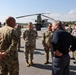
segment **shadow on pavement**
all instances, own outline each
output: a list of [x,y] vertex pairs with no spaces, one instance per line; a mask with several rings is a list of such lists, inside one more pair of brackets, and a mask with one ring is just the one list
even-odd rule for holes
[[23,50],[19,50],[18,52],[25,52]]
[[50,70],[52,70],[52,66],[48,65],[45,65],[37,63],[32,67],[43,69]]
[[34,54],[39,54],[43,55],[45,54],[38,51],[34,51]]
[[34,50],[44,51],[44,49],[35,48],[37,49]]
[[[39,49],[37,48],[34,50],[42,51],[46,52],[45,51],[44,49]],[[49,49],[49,52],[51,52],[51,49]]]
[[24,48],[24,46],[19,47],[22,48]]
[[38,36],[37,39],[40,38],[42,38],[42,36]]
[[[45,65],[37,63],[32,67],[43,69],[52,71],[50,70],[52,70],[52,66],[48,65]],[[70,70],[75,70],[76,71],[76,67],[74,66],[70,66]],[[76,75],[76,72],[73,71],[70,71],[70,75]]]

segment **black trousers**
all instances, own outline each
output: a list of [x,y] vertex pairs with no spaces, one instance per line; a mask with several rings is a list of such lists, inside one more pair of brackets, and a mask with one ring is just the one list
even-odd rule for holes
[[70,62],[70,58],[69,54],[67,55],[63,55],[60,57],[53,56],[52,65],[52,75],[69,75],[69,68]]

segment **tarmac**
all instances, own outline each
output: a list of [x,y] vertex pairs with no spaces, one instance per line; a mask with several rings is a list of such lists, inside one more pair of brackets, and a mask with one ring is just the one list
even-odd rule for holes
[[[36,49],[34,51],[34,58],[33,63],[34,61],[35,65],[28,67],[26,67],[25,63],[24,50],[24,41],[22,37],[21,38],[21,52],[18,52],[19,56],[19,75],[52,75],[52,63],[51,52],[49,52],[50,57],[49,58],[49,64],[45,65],[44,64],[45,60],[45,56],[44,49],[42,45],[42,35],[43,31],[47,28],[44,28],[40,31],[38,31],[38,36],[36,40]],[[76,64],[73,64],[73,61],[75,60],[71,59],[70,60],[70,75],[76,75]],[[69,53],[71,57],[72,55],[71,51],[70,53]],[[22,32],[23,32],[23,31],[22,30]]]

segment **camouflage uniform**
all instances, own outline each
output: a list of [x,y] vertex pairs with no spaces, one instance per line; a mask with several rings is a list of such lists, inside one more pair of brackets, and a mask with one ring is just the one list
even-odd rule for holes
[[0,53],[2,51],[6,53],[6,56],[4,58],[0,59],[0,65],[2,74],[0,75],[8,75],[9,72],[9,75],[19,75],[19,65],[18,58],[17,45],[17,39],[16,35],[17,35],[15,31],[12,27],[5,25],[7,26],[2,26],[4,27],[0,28]]
[[21,33],[21,28],[15,28],[17,32],[18,36],[18,44],[17,42],[18,51],[20,51],[21,41],[21,37],[20,39]]
[[[38,35],[37,31],[35,31],[36,37],[38,37]],[[35,50],[36,48],[36,39],[35,41]]]
[[25,52],[24,50],[25,54],[25,58],[27,63],[29,58],[29,56],[28,58],[30,52],[30,61],[34,60],[33,59],[33,55],[36,45],[36,37],[37,35],[35,30],[25,30],[25,32],[23,34],[23,38],[25,41]]
[[[73,56],[76,62],[76,51],[74,51],[73,54]],[[76,37],[76,31],[73,30],[72,33],[73,36]]]
[[0,24],[0,29],[2,26],[1,25],[1,21]]
[[69,28],[66,29],[67,32],[72,33],[72,29],[69,25]]
[[52,32],[48,30],[44,31],[42,38],[42,43],[44,47],[46,59],[46,62],[44,64],[48,63],[49,61],[49,50],[51,47],[51,42],[52,36]]

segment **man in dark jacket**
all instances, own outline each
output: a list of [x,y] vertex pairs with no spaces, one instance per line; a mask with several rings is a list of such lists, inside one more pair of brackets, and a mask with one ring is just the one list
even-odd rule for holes
[[72,45],[72,38],[71,34],[65,31],[62,26],[61,22],[54,22],[52,25],[52,31],[54,32],[53,35],[52,44],[54,56],[53,55],[53,59],[52,63],[53,61],[52,67],[53,71],[52,69],[53,73],[52,75],[69,75],[69,69],[70,57],[68,53],[69,53],[70,46],[71,48],[73,51],[74,49],[75,48],[71,47]]

